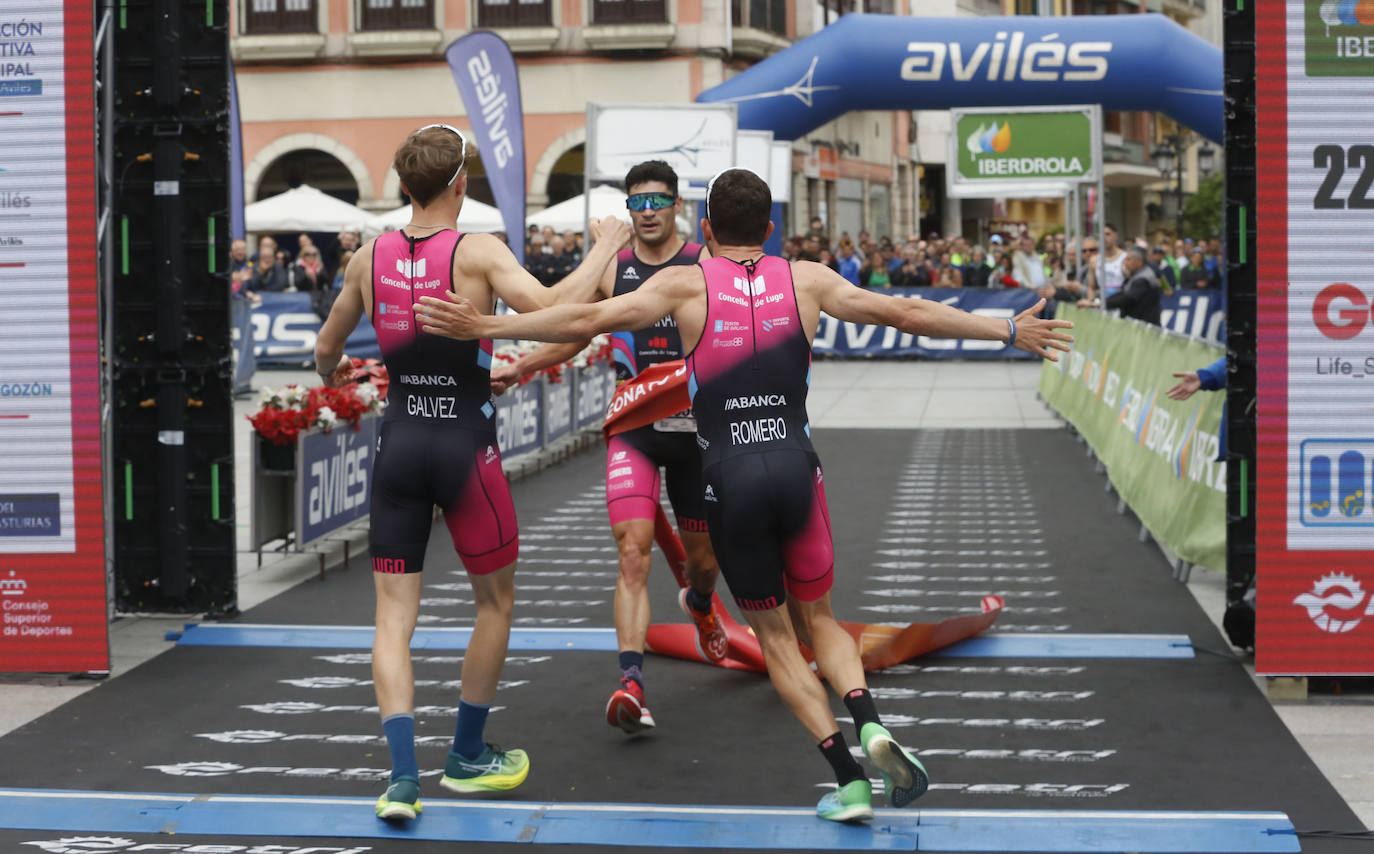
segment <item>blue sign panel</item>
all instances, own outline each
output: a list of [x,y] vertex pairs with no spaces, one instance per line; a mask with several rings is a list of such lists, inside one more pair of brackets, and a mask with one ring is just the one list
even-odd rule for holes
[[46,537],[61,536],[61,526],[60,500],[58,492],[37,494],[0,494],[0,537],[26,537],[31,536]]
[[573,388],[575,371],[564,371],[560,382],[544,381],[543,413],[544,417],[544,444],[549,444],[569,434],[573,427]]
[[496,425],[498,441],[502,456],[507,459],[523,453],[537,450],[543,445],[542,426],[543,380],[538,378],[524,385],[514,387],[497,399]]
[[[312,310],[309,292],[273,293],[259,293],[262,303],[254,306],[251,317],[253,341],[257,364],[266,367],[294,367],[313,364],[315,343],[323,320]],[[345,352],[351,356],[361,358],[382,358],[375,331],[367,317],[363,317],[355,331],[346,339]]]
[[297,543],[299,548],[369,514],[371,478],[381,417],[369,417],[361,420],[357,431],[345,422],[328,433],[311,432],[300,435],[297,480]]

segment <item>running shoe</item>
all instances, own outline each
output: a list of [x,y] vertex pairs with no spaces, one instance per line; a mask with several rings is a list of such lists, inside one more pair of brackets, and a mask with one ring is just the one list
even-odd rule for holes
[[409,777],[399,777],[391,782],[384,794],[378,799],[375,809],[378,818],[388,820],[414,820],[422,811],[422,806],[418,800],[419,784],[417,779]]
[[863,821],[872,819],[874,815],[871,803],[871,785],[869,781],[861,778],[853,781],[822,797],[817,805],[817,815],[823,819],[836,822]]
[[444,775],[439,782],[441,786],[450,791],[463,794],[503,791],[514,789],[526,779],[530,765],[526,752],[520,749],[504,750],[488,742],[479,756],[473,759],[468,759],[453,751],[449,752]]
[[888,730],[875,722],[870,722],[861,727],[860,736],[864,753],[880,769],[889,801],[893,807],[904,807],[925,793],[929,785],[929,778],[923,765],[910,753],[895,741]]
[[622,688],[615,691],[611,696],[606,707],[606,717],[608,724],[619,727],[628,734],[636,734],[655,727],[655,722],[644,701],[643,687],[636,680],[625,678],[621,680]]
[[679,595],[679,604],[684,613],[692,619],[697,629],[696,646],[702,657],[713,663],[723,662],[728,650],[728,638],[715,613],[714,603],[709,613],[703,615],[691,607],[687,600],[688,588],[681,588]]

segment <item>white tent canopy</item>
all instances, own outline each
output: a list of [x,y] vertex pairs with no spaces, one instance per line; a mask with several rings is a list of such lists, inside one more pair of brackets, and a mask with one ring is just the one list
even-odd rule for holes
[[[564,231],[585,232],[588,213],[586,201],[582,194],[527,216],[526,223],[541,228],[550,226],[559,233]],[[616,217],[628,223],[632,222],[626,206],[627,194],[614,187],[601,185],[592,188],[590,194],[590,216],[599,219]],[[677,219],[678,230],[685,233],[690,230],[690,224],[680,214]]]
[[[504,231],[504,225],[499,209],[467,197],[463,203],[457,223],[458,229],[463,232],[486,233]],[[378,215],[378,219],[382,226],[399,229],[411,221],[412,207],[408,204]]]
[[347,229],[356,229],[368,234],[379,233],[383,228],[377,217],[360,208],[328,195],[313,187],[303,184],[295,188],[248,205],[244,208],[245,230],[252,233],[309,232],[335,232]]

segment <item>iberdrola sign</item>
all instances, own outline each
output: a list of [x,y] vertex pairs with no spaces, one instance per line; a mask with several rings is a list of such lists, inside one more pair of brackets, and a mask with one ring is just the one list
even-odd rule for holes
[[1046,109],[1030,108],[1018,110],[955,110],[949,162],[955,166],[950,177],[952,185],[1062,184],[1095,181],[1098,173],[1095,108]]

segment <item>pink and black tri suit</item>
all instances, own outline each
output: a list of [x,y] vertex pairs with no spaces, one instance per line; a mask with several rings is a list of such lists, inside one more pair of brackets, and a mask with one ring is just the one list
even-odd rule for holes
[[806,405],[812,351],[800,318],[789,262],[776,256],[765,256],[756,263],[745,264],[721,257],[701,262],[706,284],[707,309],[702,337],[686,360],[701,452],[708,528],[715,555],[737,604],[744,610],[761,610],[783,606],[789,593],[809,603],[829,591],[833,577],[833,548],[821,466],[810,440]]
[[[702,498],[701,465],[695,442],[695,423],[690,410],[610,438],[607,448],[606,477],[607,504],[611,525],[635,519],[653,519],[660,500],[660,467],[664,472],[668,496],[680,530],[699,532],[705,530],[705,510]],[[630,333],[615,333],[613,345],[618,382],[628,380],[653,364],[683,358],[681,335],[671,314],[648,328]],[[660,265],[647,265],[629,249],[619,251],[613,296],[632,292],[656,272],[666,267],[697,264],[701,245],[687,242],[674,257]]]
[[369,534],[374,571],[392,573],[421,572],[435,505],[441,508],[456,550],[469,574],[487,574],[516,561],[518,532],[513,504],[501,464],[490,392],[491,340],[459,341],[418,332],[413,307],[420,296],[440,297],[452,288],[453,260],[463,235],[448,229],[414,239],[399,231],[382,235],[374,243],[372,265],[373,313],[372,318],[391,382],[374,465]]

